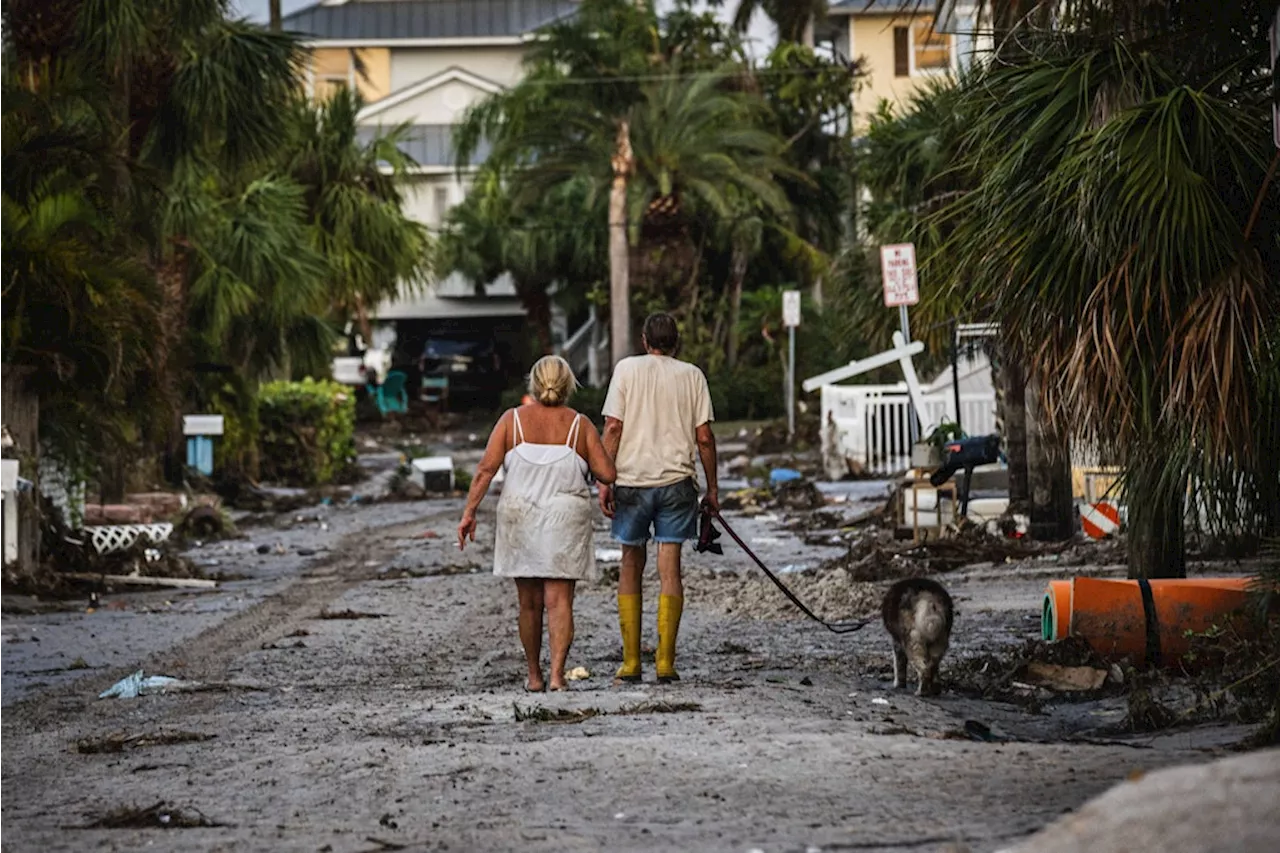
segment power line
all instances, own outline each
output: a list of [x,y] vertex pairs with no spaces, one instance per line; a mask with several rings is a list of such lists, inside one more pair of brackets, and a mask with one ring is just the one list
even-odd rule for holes
[[[515,89],[528,85],[550,86],[569,85],[587,85],[599,83],[650,82],[685,79],[701,76],[719,77],[725,79],[737,77],[770,77],[813,76],[831,70],[833,66],[829,67],[761,69],[748,67],[732,70],[695,70],[669,73],[607,76],[577,76],[549,79],[534,77],[525,77],[511,88]],[[855,60],[832,64],[853,74],[858,64]]]
[[[517,223],[492,226],[505,231],[551,231],[570,232],[607,231],[611,226],[606,222],[602,221],[597,223],[588,222],[575,224],[551,223]],[[770,217],[744,215],[714,220],[716,225],[729,225],[758,219],[766,226],[777,220]],[[459,233],[467,230],[465,226],[442,227],[423,224],[426,230],[432,234],[442,235]],[[625,227],[643,227],[643,222],[627,223]]]

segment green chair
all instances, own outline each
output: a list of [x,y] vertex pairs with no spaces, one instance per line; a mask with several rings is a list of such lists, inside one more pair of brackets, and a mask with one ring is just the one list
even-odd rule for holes
[[384,416],[390,413],[397,413],[404,414],[408,412],[408,397],[405,386],[407,378],[406,374],[400,371],[390,371],[376,390],[376,399],[379,410]]

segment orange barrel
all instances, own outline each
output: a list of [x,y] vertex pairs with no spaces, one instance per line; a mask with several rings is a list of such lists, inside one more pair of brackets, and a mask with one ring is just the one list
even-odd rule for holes
[[1066,580],[1051,581],[1043,599],[1042,618],[1042,640],[1049,642],[1065,639],[1069,634],[1071,607],[1072,581]]
[[[1176,664],[1191,646],[1187,632],[1202,633],[1245,605],[1251,577],[1230,577],[1186,579],[1120,580],[1077,577],[1071,581],[1069,635],[1085,639],[1102,658],[1114,660],[1130,656],[1135,663]],[[1063,613],[1055,611],[1057,625],[1063,622]]]

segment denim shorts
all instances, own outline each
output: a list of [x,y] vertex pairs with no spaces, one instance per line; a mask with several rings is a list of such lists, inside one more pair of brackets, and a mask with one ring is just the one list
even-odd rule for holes
[[623,545],[642,546],[649,541],[652,527],[653,539],[660,543],[681,543],[698,537],[698,490],[693,478],[659,487],[615,487],[615,509],[611,527],[613,539]]

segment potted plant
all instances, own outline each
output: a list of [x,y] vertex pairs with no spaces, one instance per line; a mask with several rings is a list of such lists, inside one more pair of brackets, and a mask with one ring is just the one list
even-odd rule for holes
[[911,460],[912,467],[923,468],[937,468],[942,464],[943,456],[943,449],[947,443],[963,438],[963,433],[958,424],[944,419],[923,439],[915,443],[912,449]]

